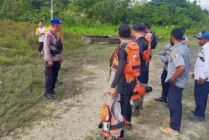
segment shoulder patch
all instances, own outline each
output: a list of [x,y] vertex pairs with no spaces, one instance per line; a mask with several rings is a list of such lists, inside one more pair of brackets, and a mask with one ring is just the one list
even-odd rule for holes
[[175,51],[172,55],[175,60],[179,55],[179,52]]
[[51,34],[49,32],[47,35],[47,38],[51,37]]

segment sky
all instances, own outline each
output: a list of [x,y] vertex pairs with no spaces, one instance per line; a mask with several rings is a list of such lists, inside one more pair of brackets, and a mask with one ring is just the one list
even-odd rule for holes
[[[200,4],[202,8],[207,9],[209,10],[209,0],[201,0]],[[198,4],[199,4],[199,3],[198,2]]]

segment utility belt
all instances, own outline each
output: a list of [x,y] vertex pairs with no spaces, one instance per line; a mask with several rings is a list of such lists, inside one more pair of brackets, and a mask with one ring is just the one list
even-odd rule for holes
[[57,54],[61,54],[61,51],[57,50],[50,50],[50,52],[53,57]]

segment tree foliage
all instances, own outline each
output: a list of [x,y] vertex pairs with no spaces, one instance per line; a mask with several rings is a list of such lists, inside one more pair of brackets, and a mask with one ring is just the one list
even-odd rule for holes
[[[202,10],[200,6],[197,5],[197,1],[191,2],[184,0],[154,0],[150,1],[144,0],[138,1],[140,0],[54,0],[54,16],[58,16],[62,18],[69,23],[79,24],[98,23],[110,23],[116,25],[122,23],[149,23],[153,25],[161,26],[178,25],[189,27],[195,24],[209,22],[209,12],[206,10]],[[0,19],[8,19],[16,21],[31,21],[33,22],[39,19],[48,20],[50,19],[50,0],[0,0]]]

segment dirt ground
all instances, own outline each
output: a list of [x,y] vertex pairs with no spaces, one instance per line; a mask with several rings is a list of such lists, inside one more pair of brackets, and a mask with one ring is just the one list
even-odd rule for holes
[[[50,119],[37,122],[36,121],[32,127],[17,130],[17,134],[14,136],[10,136],[2,138],[2,140],[82,140],[95,139],[96,137],[95,133],[99,132],[97,128],[100,121],[100,110],[104,102],[102,97],[104,92],[109,91],[110,84],[106,80],[108,76],[106,69],[102,69],[95,65],[84,65],[85,69],[94,73],[94,75],[86,75],[76,78],[79,80],[84,80],[85,82],[82,88],[82,94],[77,95],[72,98],[67,99],[60,103],[54,103],[49,107],[56,108]],[[162,69],[162,65],[157,55],[155,55],[152,60],[150,67],[150,85],[154,87],[154,91],[146,95],[145,100],[145,104],[144,109],[141,113],[141,117],[137,118],[133,118],[133,130],[127,132],[127,140],[185,140],[205,140],[209,139],[209,122],[204,123],[198,123],[190,122],[184,115],[181,136],[171,136],[161,133],[158,128],[162,125],[165,125],[162,120],[168,115],[168,110],[164,104],[156,103],[153,101],[155,97],[159,97],[161,94],[160,76]],[[184,110],[189,111],[194,106],[193,104],[194,102],[192,96],[193,95],[192,90],[187,90],[191,92],[188,100],[186,99],[183,101],[185,106]],[[194,61],[197,50],[192,51],[193,61]],[[67,77],[63,80],[67,81]],[[193,68],[191,66],[191,71]]]

